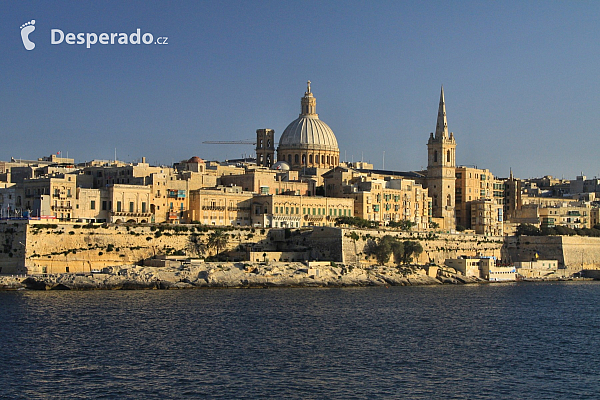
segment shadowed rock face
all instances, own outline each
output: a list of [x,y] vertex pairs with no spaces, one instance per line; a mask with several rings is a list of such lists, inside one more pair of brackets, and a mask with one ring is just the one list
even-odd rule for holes
[[30,277],[22,281],[22,283],[27,289],[34,290],[46,290],[46,282],[42,280],[37,280],[36,278]]
[[71,290],[71,288],[63,284],[59,283],[60,284],[55,285],[50,288],[50,290]]

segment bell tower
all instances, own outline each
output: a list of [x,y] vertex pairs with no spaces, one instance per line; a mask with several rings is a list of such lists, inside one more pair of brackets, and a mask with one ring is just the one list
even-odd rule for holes
[[256,162],[258,166],[262,166],[270,168],[273,165],[274,161],[275,148],[274,143],[274,129],[259,129],[255,132],[257,133],[256,150]]
[[453,133],[448,133],[444,93],[443,86],[441,90],[435,135],[431,133],[427,144],[428,150],[427,183],[428,190],[433,202],[432,206],[433,218],[444,218],[444,224],[446,229],[452,229],[455,225],[455,171],[456,163],[455,154],[456,144]]

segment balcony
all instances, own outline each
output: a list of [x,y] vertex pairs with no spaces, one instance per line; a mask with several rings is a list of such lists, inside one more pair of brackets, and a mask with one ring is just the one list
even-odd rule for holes
[[210,210],[223,211],[227,208],[224,206],[202,206],[202,210]]
[[244,211],[250,211],[251,208],[249,207],[227,207],[227,210],[230,211],[239,211],[237,212]]
[[173,198],[182,199],[186,198],[186,194],[184,190],[168,190],[167,195],[168,198]]
[[148,213],[128,212],[114,211],[110,211],[110,215],[117,217],[151,217],[153,213]]

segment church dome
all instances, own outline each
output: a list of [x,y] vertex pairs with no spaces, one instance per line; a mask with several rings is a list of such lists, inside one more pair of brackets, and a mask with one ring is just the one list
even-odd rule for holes
[[277,150],[278,160],[285,161],[294,169],[306,167],[332,168],[339,164],[339,149],[336,137],[330,127],[324,122],[320,120],[316,110],[316,100],[311,91],[310,84],[308,80],[307,90],[301,100],[301,112],[298,118],[290,123],[281,135]]
[[338,144],[335,136],[330,127],[316,116],[310,115],[302,115],[289,124],[280,138],[279,145],[290,148],[303,148],[309,146],[314,149],[331,150],[338,150]]
[[270,168],[273,170],[288,171],[290,170],[290,166],[287,162],[283,161],[278,161]]
[[199,157],[195,156],[194,156],[187,161],[189,163],[199,163],[204,162]]

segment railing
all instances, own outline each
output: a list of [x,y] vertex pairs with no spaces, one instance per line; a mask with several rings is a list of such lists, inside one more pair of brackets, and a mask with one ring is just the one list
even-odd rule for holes
[[224,211],[226,207],[224,206],[202,206],[202,210],[215,210]]
[[148,217],[152,216],[152,213],[147,213],[127,212],[118,212],[120,211],[115,212],[111,211],[110,214],[113,216],[121,216],[140,217]]

